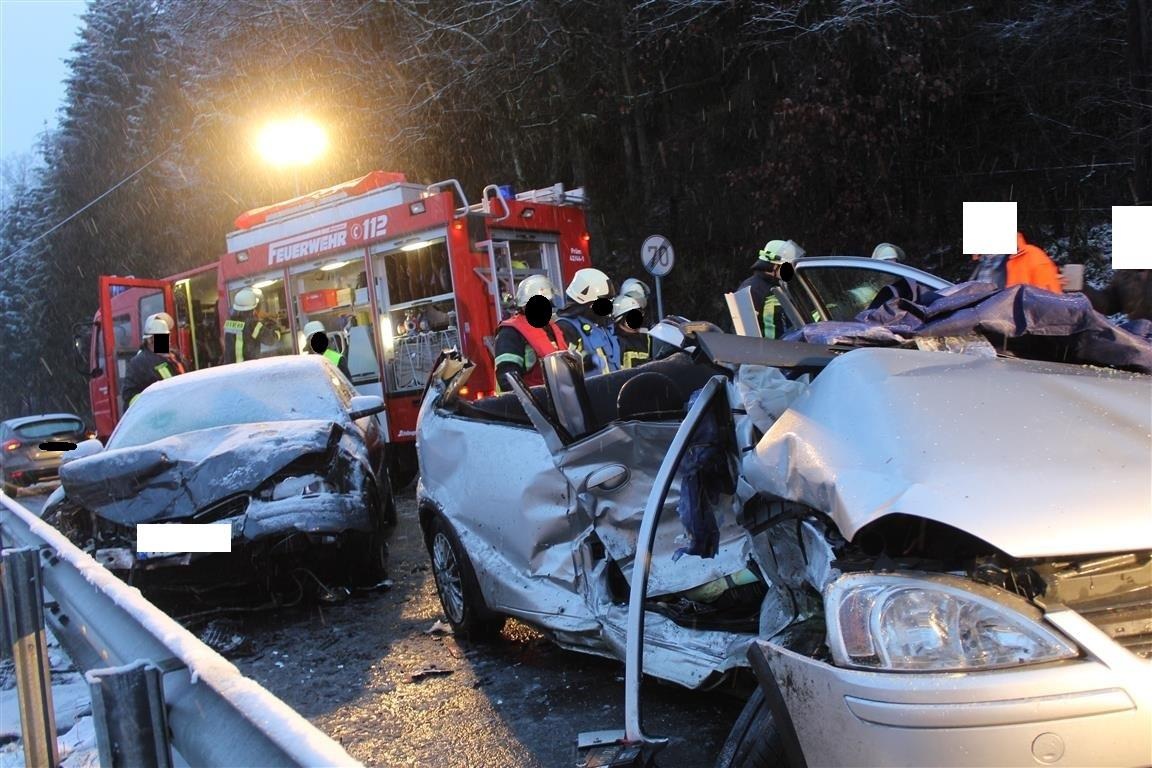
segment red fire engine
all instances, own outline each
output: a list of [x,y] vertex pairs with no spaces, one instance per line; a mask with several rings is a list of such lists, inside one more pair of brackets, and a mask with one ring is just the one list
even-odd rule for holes
[[508,315],[516,284],[529,274],[545,274],[561,289],[577,270],[591,264],[581,189],[566,191],[561,185],[517,194],[507,187],[486,186],[480,203],[470,205],[455,179],[426,186],[407,182],[403,174],[375,171],[361,178],[242,214],[227,239],[227,252],[214,264],[159,280],[101,276],[100,307],[93,322],[77,326],[77,349],[84,354],[96,429],[106,439],[125,408],[119,393],[127,361],[139,347],[143,320],[152,312],[167,311],[178,321],[172,344],[194,370],[220,363],[222,332],[234,295],[244,287],[259,288],[263,296],[256,313],[282,328],[280,344],[262,349],[263,356],[299,353],[304,347],[303,326],[310,321],[322,321],[334,347],[345,353],[353,385],[362,393],[383,395],[388,407],[385,416],[401,476],[415,471],[414,434],[421,390],[440,349],[458,346],[477,366],[471,393],[477,399],[495,390],[491,346],[498,323]]

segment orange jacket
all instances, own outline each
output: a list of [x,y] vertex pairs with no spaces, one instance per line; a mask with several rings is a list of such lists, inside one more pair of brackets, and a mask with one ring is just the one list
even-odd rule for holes
[[1063,293],[1060,283],[1059,271],[1055,264],[1042,249],[1027,242],[1022,234],[1017,232],[1018,252],[1007,259],[1005,287],[1021,284],[1032,285],[1056,293]]

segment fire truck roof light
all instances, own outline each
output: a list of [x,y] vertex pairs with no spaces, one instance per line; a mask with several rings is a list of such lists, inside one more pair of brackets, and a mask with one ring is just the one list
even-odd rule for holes
[[345,261],[338,261],[325,264],[318,268],[322,271],[331,271],[339,269],[345,266],[351,262]]
[[533,218],[534,214],[534,208],[526,207],[521,211],[520,215],[522,218],[529,219]]
[[400,250],[406,252],[416,251],[427,247],[431,245],[431,241],[422,240],[401,246]]
[[417,215],[425,213],[426,209],[426,204],[422,201],[417,201],[410,204],[410,213],[413,215]]

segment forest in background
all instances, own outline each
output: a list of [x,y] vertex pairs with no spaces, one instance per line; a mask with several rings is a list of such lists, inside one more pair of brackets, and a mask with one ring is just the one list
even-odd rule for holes
[[[878,241],[897,242],[915,265],[951,278],[966,277],[970,266],[961,253],[963,200],[1017,201],[1020,226],[1061,260],[1083,261],[1097,277],[1111,256],[1099,235],[1113,205],[1152,204],[1152,0],[994,0],[971,2],[915,0],[644,0],[628,3],[599,0],[91,0],[73,54],[59,128],[43,136],[35,157],[5,164],[0,222],[0,418],[51,409],[88,412],[85,379],[73,371],[72,324],[92,318],[100,273],[159,277],[214,261],[239,212],[323,186],[379,169],[402,171],[416,183],[458,178],[471,197],[490,182],[526,189],[559,183],[588,190],[593,262],[619,279],[640,274],[639,245],[649,233],[666,234],[676,247],[676,268],[664,282],[665,308],[692,318],[723,320],[722,292],[736,287],[766,239],[793,238],[811,254],[869,254]],[[251,148],[251,133],[271,116],[307,112],[329,128],[332,149],[321,162],[293,175],[266,167]]]

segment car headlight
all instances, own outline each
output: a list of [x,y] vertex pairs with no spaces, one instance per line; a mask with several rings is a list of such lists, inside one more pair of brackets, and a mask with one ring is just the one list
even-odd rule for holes
[[285,478],[274,485],[271,492],[271,500],[276,501],[292,497],[322,494],[336,492],[331,484],[322,476],[315,474],[308,474]]
[[848,573],[830,584],[824,592],[829,644],[836,665],[876,670],[941,672],[985,669],[1073,658],[1080,653],[1073,644],[1042,623],[1042,612],[1018,595],[957,577],[931,574],[903,575],[871,573]]

